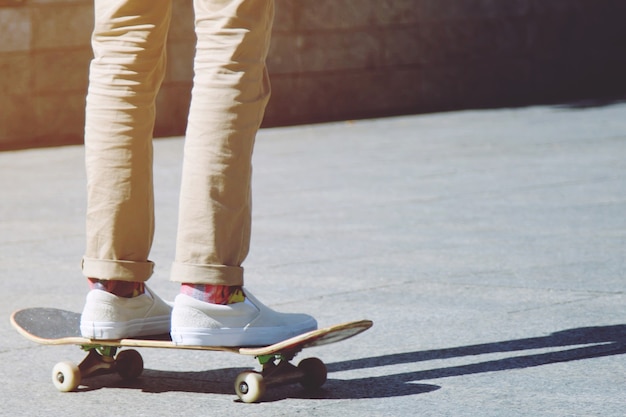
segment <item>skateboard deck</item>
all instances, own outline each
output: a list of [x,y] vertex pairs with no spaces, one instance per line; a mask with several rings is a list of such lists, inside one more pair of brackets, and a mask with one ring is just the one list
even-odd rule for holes
[[289,362],[303,349],[342,341],[369,329],[374,323],[369,320],[353,321],[322,328],[287,339],[269,346],[253,347],[196,346],[175,344],[168,334],[147,337],[112,340],[95,340],[82,337],[79,330],[80,314],[65,310],[50,308],[30,308],[16,311],[11,316],[10,321],[14,328],[27,339],[40,344],[49,345],[77,345],[89,353],[79,365],[68,362],[59,362],[53,369],[53,383],[59,391],[72,391],[79,387],[81,379],[101,374],[118,373],[122,378],[129,379],[137,378],[143,370],[143,359],[136,350],[122,348],[154,348],[223,351],[256,357],[263,368],[261,372],[247,371],[238,375],[235,381],[235,392],[243,402],[255,402],[260,400],[268,386],[299,382],[306,388],[319,388],[326,380],[327,371],[323,362],[316,358],[306,358],[296,366]]

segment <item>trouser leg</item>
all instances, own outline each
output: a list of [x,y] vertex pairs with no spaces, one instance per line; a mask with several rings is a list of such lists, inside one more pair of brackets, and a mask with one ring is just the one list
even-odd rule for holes
[[171,11],[171,0],[95,0],[95,24],[92,39],[94,58],[91,62],[86,110],[85,143],[88,199],[86,221],[86,251],[83,260],[83,274],[93,278],[132,281],[145,281],[152,275],[153,265],[148,259],[154,232],[152,169],[152,136],[155,114],[155,98],[165,73],[165,46]]
[[269,80],[265,64],[270,38],[273,10],[273,0],[195,0],[197,48],[194,64],[195,75],[185,145],[175,263],[172,269],[172,280],[196,284],[243,285],[243,270],[241,265],[249,250],[251,211],[251,160],[255,136],[261,123],[270,92]]

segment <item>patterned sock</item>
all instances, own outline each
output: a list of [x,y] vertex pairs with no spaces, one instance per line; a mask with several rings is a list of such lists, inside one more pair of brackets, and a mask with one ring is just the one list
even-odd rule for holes
[[145,286],[144,282],[135,282],[115,280],[103,280],[92,278],[88,278],[90,289],[97,289],[105,291],[117,296],[127,298],[132,298],[144,294],[145,290]]
[[224,305],[237,303],[245,301],[245,296],[241,286],[210,285],[202,284],[191,284],[183,283],[181,286],[181,293],[202,301],[214,304],[219,304]]

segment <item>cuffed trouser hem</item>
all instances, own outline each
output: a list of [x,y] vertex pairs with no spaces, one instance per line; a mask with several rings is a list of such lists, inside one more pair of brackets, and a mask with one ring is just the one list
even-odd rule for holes
[[224,285],[231,286],[243,286],[243,267],[212,265],[197,265],[174,262],[172,267],[171,276],[171,280],[177,282],[195,284]]
[[148,280],[153,273],[154,267],[154,263],[150,261],[144,262],[140,262],[116,260],[103,260],[84,257],[82,261],[82,272],[86,277],[107,280],[115,280],[137,282],[143,282]]

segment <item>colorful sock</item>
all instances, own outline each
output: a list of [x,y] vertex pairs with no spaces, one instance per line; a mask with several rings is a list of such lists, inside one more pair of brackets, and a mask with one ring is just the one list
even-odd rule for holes
[[145,286],[144,282],[135,282],[115,280],[103,280],[92,278],[88,278],[90,289],[96,289],[105,291],[120,297],[131,298],[144,294],[145,290]]
[[202,284],[191,284],[183,283],[181,286],[181,293],[202,301],[214,304],[219,304],[224,305],[237,303],[245,301],[245,296],[241,286],[210,285]]

